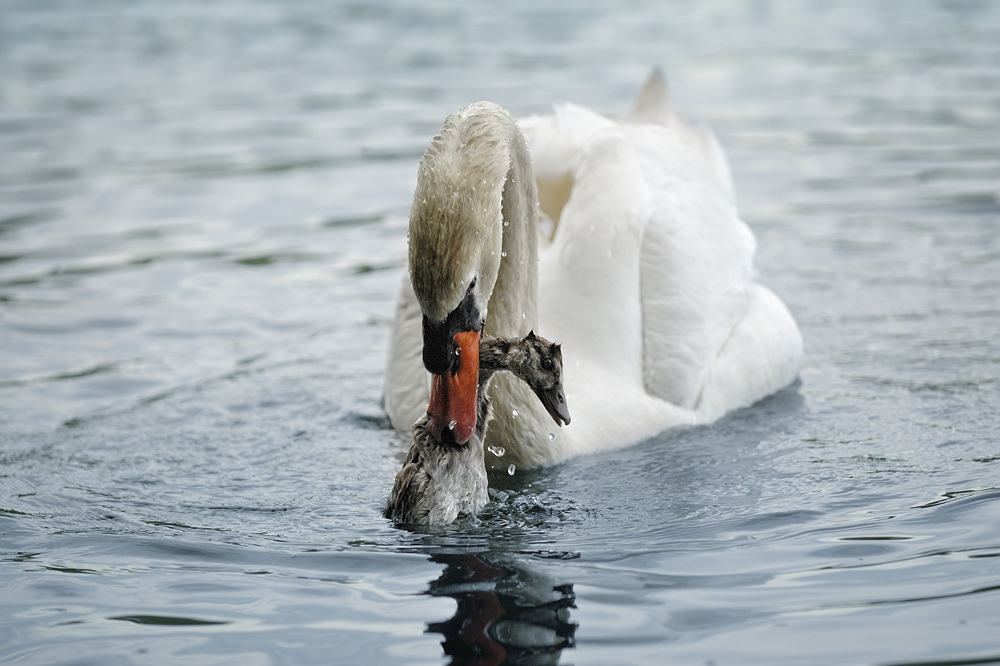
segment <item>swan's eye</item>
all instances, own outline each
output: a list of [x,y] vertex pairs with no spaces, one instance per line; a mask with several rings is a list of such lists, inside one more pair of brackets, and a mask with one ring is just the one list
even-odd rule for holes
[[551,358],[544,358],[542,361],[542,368],[548,371],[551,371],[553,367],[553,362]]

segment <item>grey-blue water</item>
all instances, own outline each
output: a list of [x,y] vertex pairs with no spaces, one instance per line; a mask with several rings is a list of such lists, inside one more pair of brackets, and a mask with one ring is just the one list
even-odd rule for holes
[[[0,25],[0,663],[11,664],[573,663],[578,664],[976,664],[1000,662],[1000,14],[991,2],[503,2],[123,2],[1,1]],[[710,426],[666,433],[626,449],[499,479],[509,495],[475,523],[420,534],[395,528],[379,514],[406,445],[379,408],[386,340],[405,254],[406,221],[419,155],[446,115],[473,100],[492,99],[519,115],[546,111],[552,101],[574,101],[611,114],[622,113],[654,64],[662,65],[681,114],[712,125],[731,157],[742,213],[757,234],[759,277],[786,301],[805,334],[807,361],[795,386]]]

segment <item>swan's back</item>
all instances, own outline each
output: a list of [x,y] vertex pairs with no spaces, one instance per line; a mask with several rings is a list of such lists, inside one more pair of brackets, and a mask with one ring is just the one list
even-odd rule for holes
[[[583,108],[566,105],[550,117],[529,119],[523,125],[542,181],[572,181],[572,189],[557,218],[552,243],[544,252],[540,289],[541,329],[564,342],[568,358],[600,356],[625,372],[635,372],[648,393],[679,406],[694,409],[711,364],[749,302],[755,238],[739,217],[717,162],[707,143],[677,118],[665,125],[615,123]],[[563,304],[589,302],[595,307],[574,310]],[[575,336],[582,349],[571,355]],[[621,328],[620,322],[632,322],[631,330]],[[608,326],[593,316],[596,308]]]
[[[619,123],[575,105],[559,106],[552,115],[527,118],[521,122],[535,165],[543,211],[555,223],[551,241],[541,252],[539,292],[540,329],[563,342],[567,360],[567,388],[571,401],[579,402],[576,392],[595,392],[576,411],[581,421],[590,416],[592,430],[601,434],[576,448],[602,448],[597,439],[612,437],[615,430],[646,436],[671,425],[711,421],[729,410],[751,404],[795,379],[801,359],[801,340],[795,323],[779,300],[752,278],[755,237],[736,212],[729,166],[711,131],[686,125],[670,108],[660,79],[655,75],[643,90],[631,115]],[[645,392],[600,388],[595,385],[621,379]],[[637,412],[635,428],[615,424],[615,414]],[[680,410],[649,404],[647,397],[657,398]]]

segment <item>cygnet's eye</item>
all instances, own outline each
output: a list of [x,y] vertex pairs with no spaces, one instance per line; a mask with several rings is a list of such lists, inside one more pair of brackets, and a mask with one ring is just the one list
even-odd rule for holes
[[542,361],[542,368],[548,371],[552,370],[553,366],[553,362],[551,358],[544,358]]

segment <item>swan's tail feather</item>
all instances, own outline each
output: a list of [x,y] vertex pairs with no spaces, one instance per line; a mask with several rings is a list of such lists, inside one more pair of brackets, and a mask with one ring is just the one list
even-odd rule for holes
[[709,128],[689,125],[676,115],[671,105],[664,77],[660,67],[654,67],[639,93],[632,108],[624,118],[625,122],[636,124],[652,124],[669,127],[685,138],[701,153],[710,165],[719,183],[732,199],[734,195],[734,190],[731,173],[727,158],[716,138]]
[[641,89],[632,108],[625,118],[626,122],[665,125],[669,125],[674,115],[669,99],[666,83],[660,68],[655,66]]

